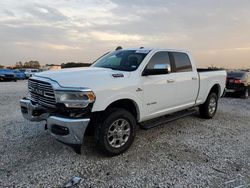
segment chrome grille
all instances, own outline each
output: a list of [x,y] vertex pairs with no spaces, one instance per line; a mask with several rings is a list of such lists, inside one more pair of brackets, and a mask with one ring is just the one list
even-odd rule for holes
[[32,101],[37,103],[43,106],[51,108],[55,108],[56,104],[55,95],[54,96],[54,91],[51,84],[46,82],[30,79],[28,81],[28,87],[30,95],[30,97]]

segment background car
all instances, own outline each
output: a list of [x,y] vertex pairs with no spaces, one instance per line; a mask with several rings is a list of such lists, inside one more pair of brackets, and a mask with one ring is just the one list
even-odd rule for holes
[[14,71],[15,75],[18,80],[22,80],[26,79],[26,77],[25,73],[19,70],[14,70],[13,73]]
[[16,75],[15,74],[13,71],[14,70],[6,69],[0,69],[0,81],[17,81]]
[[29,78],[34,74],[40,71],[37,69],[26,69],[25,74],[26,78]]
[[248,98],[250,89],[250,72],[244,71],[231,71],[227,73],[226,90],[227,93],[235,93],[239,95],[243,98]]

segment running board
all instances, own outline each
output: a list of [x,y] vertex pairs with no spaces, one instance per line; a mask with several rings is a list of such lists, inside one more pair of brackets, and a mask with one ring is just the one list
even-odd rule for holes
[[161,117],[157,118],[141,123],[140,126],[141,128],[146,130],[162,125],[167,123],[170,122],[177,120],[184,117],[189,116],[196,113],[198,111],[194,109],[188,109],[190,110],[186,110],[178,112]]

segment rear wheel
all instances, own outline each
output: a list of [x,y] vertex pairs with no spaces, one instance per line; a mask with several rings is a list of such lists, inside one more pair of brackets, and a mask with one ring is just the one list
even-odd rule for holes
[[213,93],[210,93],[206,100],[204,104],[203,104],[199,107],[199,111],[202,118],[211,119],[215,114],[217,110],[218,101],[218,97],[217,94],[212,92]]
[[105,154],[111,156],[118,155],[124,152],[130,147],[133,142],[135,136],[135,132],[136,122],[135,118],[131,113],[124,109],[118,108],[114,108],[109,110],[104,114],[104,119],[101,124],[97,126],[95,133],[95,137],[98,149],[104,153]]
[[247,99],[249,96],[249,89],[247,87],[243,92],[242,97],[243,99]]

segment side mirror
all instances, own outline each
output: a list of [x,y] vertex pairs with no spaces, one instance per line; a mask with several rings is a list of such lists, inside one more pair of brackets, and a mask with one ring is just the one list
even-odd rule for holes
[[171,72],[171,68],[169,64],[155,64],[154,67],[154,69],[147,69],[147,68],[142,72],[142,76],[154,75],[167,74]]

